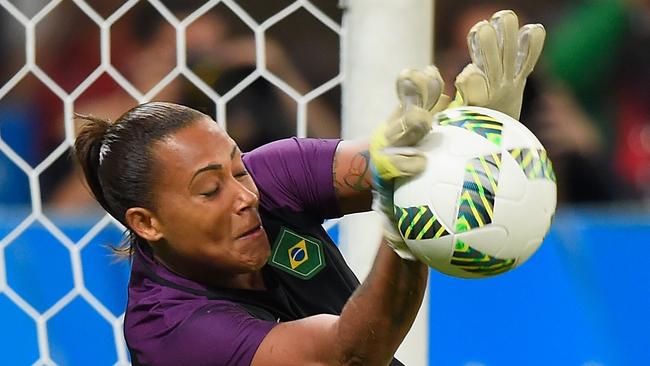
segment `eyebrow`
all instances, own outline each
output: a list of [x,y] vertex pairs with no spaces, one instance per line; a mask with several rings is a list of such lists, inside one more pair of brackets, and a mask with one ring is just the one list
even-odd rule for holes
[[234,145],[230,155],[231,160],[233,159],[237,151],[239,151],[238,147],[236,146],[238,145]]
[[[196,177],[197,176],[202,173],[208,171],[215,170],[219,170],[223,168],[222,164],[215,163],[211,163],[199,169],[195,172],[190,180],[189,185],[187,186],[191,186],[191,184]],[[235,155],[238,150],[237,145],[234,145],[230,155],[231,160],[233,159]]]

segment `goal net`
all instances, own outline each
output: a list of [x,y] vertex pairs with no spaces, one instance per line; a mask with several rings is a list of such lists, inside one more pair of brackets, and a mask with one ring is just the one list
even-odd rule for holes
[[0,276],[0,312],[5,328],[0,345],[2,364],[21,365],[125,365],[129,363],[122,332],[129,262],[115,262],[106,245],[120,243],[123,228],[93,203],[68,155],[77,129],[74,112],[115,119],[132,106],[154,99],[187,104],[212,116],[227,129],[245,151],[269,141],[294,135],[302,137],[340,137],[340,98],[339,45],[342,11],[330,1],[194,1],[0,1],[1,52],[0,71]]
[[[116,261],[107,246],[119,244],[124,228],[95,204],[69,156],[78,127],[74,113],[88,114],[113,120],[137,104],[157,99],[185,104],[214,117],[245,151],[271,141],[290,136],[329,138],[367,136],[368,130],[387,116],[394,103],[393,80],[400,68],[427,65],[431,56],[431,0],[405,0],[378,4],[373,0],[152,0],[0,0],[0,231],[0,318],[5,328],[0,337],[0,363],[12,365],[129,365],[122,329],[129,269],[128,261]],[[366,234],[379,228],[370,217],[359,216],[341,224],[329,222],[324,225],[337,237],[340,229],[343,252],[354,270],[363,278],[376,249],[364,243],[377,240]],[[426,336],[417,336],[416,351],[403,352],[402,360],[409,364],[425,364]]]

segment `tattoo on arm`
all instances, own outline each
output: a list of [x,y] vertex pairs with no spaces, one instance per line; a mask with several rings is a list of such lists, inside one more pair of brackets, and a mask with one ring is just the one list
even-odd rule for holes
[[366,191],[371,188],[370,184],[366,180],[366,175],[370,166],[370,157],[368,151],[362,151],[354,156],[352,160],[350,169],[347,174],[343,178],[344,182],[348,187],[352,188],[357,191]]
[[342,177],[336,177],[336,160],[334,166],[334,173],[335,189],[338,195],[342,189],[351,189],[355,191],[361,192],[370,190],[371,187],[369,182],[367,181],[366,176],[370,167],[370,157],[368,151],[361,151],[353,156],[350,162],[350,166],[347,172],[344,173]]

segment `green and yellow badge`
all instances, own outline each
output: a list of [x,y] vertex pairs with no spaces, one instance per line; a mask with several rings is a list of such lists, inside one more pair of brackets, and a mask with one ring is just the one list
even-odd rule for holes
[[325,265],[325,259],[323,254],[322,243],[314,238],[302,236],[282,226],[280,233],[277,238],[269,263],[271,265],[295,276],[302,279],[310,279],[322,269]]

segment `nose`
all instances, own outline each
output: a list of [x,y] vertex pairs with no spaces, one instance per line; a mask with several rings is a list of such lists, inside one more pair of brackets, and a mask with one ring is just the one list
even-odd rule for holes
[[256,190],[254,188],[235,180],[237,190],[236,211],[239,213],[246,211],[252,208],[257,208],[259,200]]

